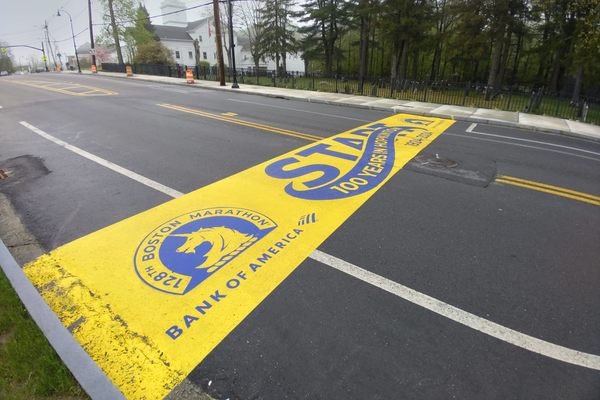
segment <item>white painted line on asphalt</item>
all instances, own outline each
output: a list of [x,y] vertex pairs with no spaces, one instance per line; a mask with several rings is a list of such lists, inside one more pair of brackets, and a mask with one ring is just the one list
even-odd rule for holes
[[487,320],[395,282],[326,253],[316,250],[310,255],[310,258],[338,270],[385,291],[473,329],[521,348],[561,361],[591,369],[600,370],[600,356],[581,352],[548,342],[522,333]]
[[[400,284],[321,251],[316,250],[308,257],[324,264],[413,303],[468,327],[521,348],[564,362],[600,371],[600,356],[582,352],[551,343],[519,332],[487,320]],[[22,120],[21,124],[41,136],[61,146],[112,170],[168,195],[175,198],[184,194],[165,186],[69,144],[48,134]],[[453,136],[465,136],[453,134]]]
[[471,123],[469,127],[466,130],[467,133],[471,133],[473,130],[477,125],[477,123]]
[[73,146],[59,139],[24,121],[21,121],[20,124],[42,137],[58,145],[75,153],[99,164],[116,172],[172,197],[178,197],[184,194],[183,193],[159,183],[120,166],[90,153],[75,146]]
[[125,399],[119,391],[106,376],[63,325],[22,271],[18,264],[2,241],[0,239],[0,266],[30,315],[65,364],[75,377],[86,393],[93,399]]
[[473,131],[473,129],[477,124],[471,124],[466,130],[466,132],[475,134],[480,135],[501,138],[511,140],[521,141],[526,142],[532,143],[541,144],[554,147],[568,149],[600,156],[600,153],[598,152],[591,151],[569,146],[555,144],[546,142],[520,138],[495,134]]
[[261,106],[280,109],[288,110],[292,111],[308,113],[325,116],[345,119],[363,122],[372,122],[369,120],[361,119],[349,117],[333,114],[317,112],[308,110],[304,110],[295,108],[279,106],[272,105],[264,103],[234,99],[229,98],[227,100],[235,102],[244,103]]
[[484,141],[509,145],[525,148],[535,149],[538,150],[550,152],[567,155],[571,156],[600,162],[600,159],[581,155],[563,151],[557,150],[541,147],[522,144],[499,140],[490,139],[481,137],[459,134],[446,132],[443,136],[451,136],[463,138],[468,139],[474,139]]

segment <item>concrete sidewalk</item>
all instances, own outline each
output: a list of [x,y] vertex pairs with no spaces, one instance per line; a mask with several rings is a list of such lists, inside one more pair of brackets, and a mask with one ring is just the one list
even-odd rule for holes
[[[98,75],[179,85],[207,89],[229,91],[279,98],[298,100],[319,103],[340,105],[384,111],[388,111],[392,113],[408,113],[420,115],[447,118],[463,121],[515,127],[537,131],[562,134],[600,141],[600,126],[569,120],[539,115],[480,108],[475,108],[419,102],[334,93],[272,87],[247,84],[242,84],[239,89],[232,89],[230,84],[223,87],[214,81],[196,80],[194,84],[187,84],[185,79],[148,75],[137,75],[127,78],[124,73],[99,72]],[[87,71],[83,73],[92,73]]]

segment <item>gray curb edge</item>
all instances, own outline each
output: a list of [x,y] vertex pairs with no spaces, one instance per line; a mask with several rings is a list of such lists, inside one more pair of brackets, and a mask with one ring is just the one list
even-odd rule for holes
[[126,399],[122,394],[89,356],[60,321],[25,275],[1,239],[0,242],[0,266],[31,316],[64,363],[88,395],[93,399],[103,400]]

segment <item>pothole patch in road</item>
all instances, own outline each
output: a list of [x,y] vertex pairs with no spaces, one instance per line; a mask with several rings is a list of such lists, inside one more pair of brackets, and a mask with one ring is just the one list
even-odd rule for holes
[[26,155],[0,161],[0,190],[6,191],[20,184],[31,181],[40,177],[48,174],[50,171],[46,168],[42,159],[31,155]]
[[422,153],[411,160],[405,167],[407,170],[419,173],[436,176],[445,179],[475,186],[482,187],[487,187],[493,180],[496,174],[496,164],[493,160],[476,157],[471,157],[467,160],[460,160],[453,157],[448,157],[442,154],[436,153]]

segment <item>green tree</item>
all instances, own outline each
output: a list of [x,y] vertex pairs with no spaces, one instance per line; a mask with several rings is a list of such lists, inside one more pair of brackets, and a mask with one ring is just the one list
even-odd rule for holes
[[264,57],[266,49],[263,47],[264,41],[263,36],[266,28],[261,23],[261,17],[262,1],[258,0],[248,0],[244,2],[241,2],[238,13],[242,25],[243,33],[246,37],[248,41],[248,50],[250,53],[254,63],[256,71],[258,71],[260,62]]
[[152,41],[138,46],[134,62],[142,64],[173,64],[174,62],[170,50],[161,43],[157,41]]
[[105,10],[104,19],[105,23],[107,23],[107,30],[112,38],[117,54],[119,64],[124,64],[121,46],[121,40],[125,41],[126,26],[127,28],[135,18],[136,13],[133,0],[100,0]]
[[293,0],[266,0],[260,13],[258,26],[261,31],[260,41],[258,45],[261,53],[275,59],[277,74],[286,74],[286,62],[287,54],[291,54],[296,53],[299,47],[299,43],[295,36],[296,28],[292,22],[293,9],[294,5]]
[[[0,71],[3,71],[14,72],[14,67],[12,59],[12,53],[11,55],[10,49],[6,49],[5,52],[0,52]],[[6,45],[6,43],[4,43],[0,42],[0,47],[2,47]]]
[[579,103],[579,100],[585,72],[589,76],[600,76],[600,67],[598,63],[600,59],[600,0],[576,0],[574,6],[574,10],[577,16],[576,28],[574,33],[573,62],[570,69],[575,78],[574,88],[572,94],[572,103]]
[[348,9],[347,4],[340,0],[312,0],[302,5],[304,16],[299,20],[307,24],[298,30],[305,35],[303,42],[303,49],[313,58],[317,56],[321,57],[324,61],[324,69],[326,74],[331,74],[333,70],[335,56],[339,49],[336,45],[341,36],[343,27],[347,22],[346,18]]

